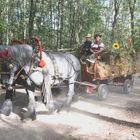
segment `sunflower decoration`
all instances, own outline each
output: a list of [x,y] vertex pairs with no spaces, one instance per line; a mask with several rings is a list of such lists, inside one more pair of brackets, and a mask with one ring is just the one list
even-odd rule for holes
[[116,42],[111,46],[115,49],[119,49],[120,47],[119,43],[117,42]]

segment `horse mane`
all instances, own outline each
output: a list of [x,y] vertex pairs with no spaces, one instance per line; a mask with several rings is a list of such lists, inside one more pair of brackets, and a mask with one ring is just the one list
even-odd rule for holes
[[[16,63],[20,64],[20,66],[22,66],[26,65],[26,64],[31,62],[33,53],[34,51],[33,47],[24,43],[22,40],[18,40],[14,38],[14,39],[11,40],[11,43],[5,48],[8,48],[8,53],[10,49],[10,57],[16,61]],[[43,67],[47,64],[43,61],[42,56],[43,47],[40,40],[37,36],[34,37],[29,39],[34,39],[38,46],[37,47],[39,48],[37,48],[40,54],[40,60],[38,65],[40,66],[38,67]],[[0,50],[1,52],[1,47]],[[2,53],[1,56],[3,55]]]
[[13,61],[14,62],[20,65],[21,66],[23,66],[27,64],[30,64],[32,59],[33,52],[33,48],[29,45],[25,44],[20,45],[16,44],[18,45],[13,45],[8,47],[10,54],[10,56]]

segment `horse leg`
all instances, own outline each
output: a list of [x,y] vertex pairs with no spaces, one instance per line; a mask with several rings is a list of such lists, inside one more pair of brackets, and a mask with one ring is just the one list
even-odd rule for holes
[[8,84],[8,88],[7,86],[8,90],[10,90],[12,89],[12,86],[14,79],[15,72],[17,71],[17,66],[14,66],[11,71],[10,76],[10,78]]
[[77,75],[73,76],[70,80],[69,78],[69,84],[68,88],[69,88],[66,100],[64,104],[64,108],[68,111],[69,111],[71,103],[72,103],[73,98],[75,94],[75,90],[73,89],[75,89],[75,85],[74,80],[76,79]]
[[35,101],[34,92],[32,91],[28,91],[29,95],[29,100],[28,109],[26,113],[24,114],[23,119],[31,118],[33,120],[37,119],[36,118],[36,111],[35,107],[36,103]]
[[5,100],[0,111],[0,113],[5,115],[8,116],[10,115],[13,109],[12,98],[13,93],[13,89],[9,90],[6,90]]
[[73,97],[75,93],[74,88],[74,83],[69,85],[69,90],[67,95],[66,104],[65,104],[68,110],[69,110],[70,106],[72,102]]
[[78,88],[79,90],[78,85],[73,81],[77,80],[75,81],[81,81],[81,78],[80,71],[76,73],[74,74],[76,75],[72,75],[74,76],[70,79],[69,80],[69,90],[67,95],[66,104],[65,105],[68,110],[69,110],[71,104],[73,100],[77,101],[78,99]]

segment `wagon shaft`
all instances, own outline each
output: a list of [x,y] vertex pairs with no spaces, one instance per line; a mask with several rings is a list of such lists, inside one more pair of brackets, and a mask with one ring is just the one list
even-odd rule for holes
[[75,83],[86,86],[88,86],[92,87],[96,89],[98,86],[93,84],[89,82],[81,82],[75,81]]

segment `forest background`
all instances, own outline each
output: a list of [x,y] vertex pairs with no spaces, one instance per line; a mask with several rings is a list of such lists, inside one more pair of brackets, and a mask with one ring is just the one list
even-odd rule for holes
[[93,35],[98,32],[102,34],[103,41],[108,48],[111,48],[113,43],[118,40],[120,47],[127,46],[129,43],[129,47],[137,52],[140,51],[140,4],[140,0],[0,0],[1,5],[0,6],[0,44],[9,44],[12,39],[14,38],[22,40],[36,35],[39,36],[42,42],[44,49],[50,49],[57,50],[67,48],[74,49],[80,46],[80,45],[84,40],[84,36],[89,33]]

